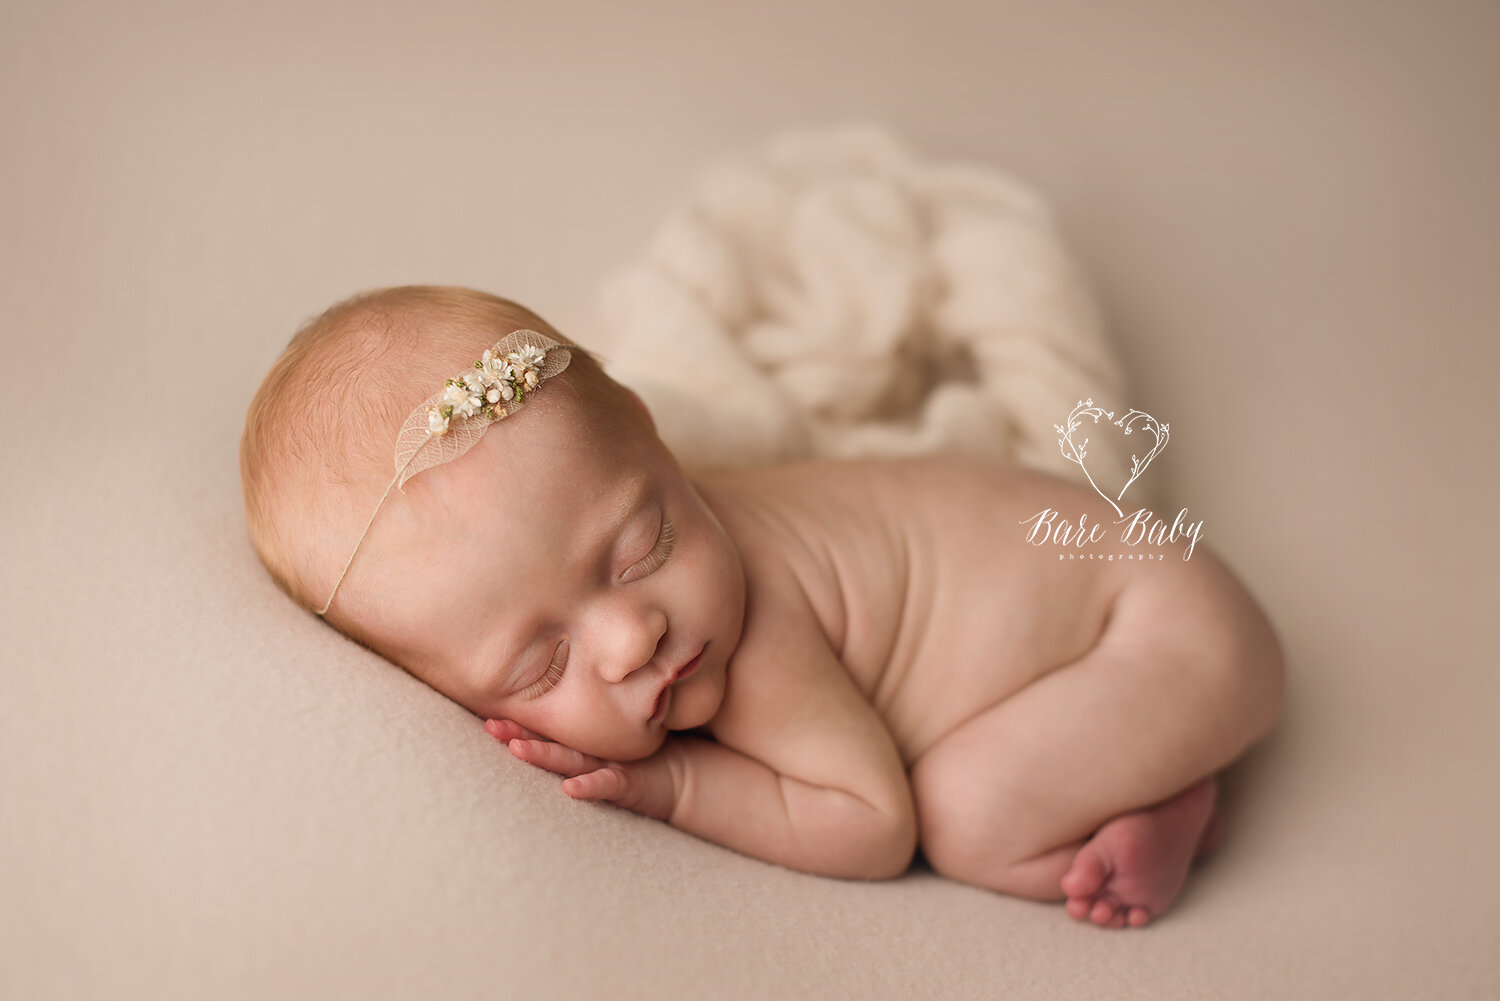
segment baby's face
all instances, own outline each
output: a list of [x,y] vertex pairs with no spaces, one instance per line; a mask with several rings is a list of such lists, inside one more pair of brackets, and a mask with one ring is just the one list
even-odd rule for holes
[[552,406],[543,389],[525,409],[491,427],[466,455],[417,475],[405,485],[405,504],[392,492],[378,552],[366,569],[372,578],[355,612],[386,654],[446,695],[483,718],[505,718],[583,752],[613,760],[636,760],[658,750],[668,731],[703,725],[715,715],[723,698],[728,660],[739,642],[746,602],[742,561],[720,523],[641,416],[638,432],[609,438],[610,419],[581,414],[579,406]]

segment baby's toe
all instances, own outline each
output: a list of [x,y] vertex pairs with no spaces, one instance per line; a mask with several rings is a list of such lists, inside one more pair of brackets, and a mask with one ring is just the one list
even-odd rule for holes
[[1083,920],[1087,918],[1093,903],[1092,897],[1069,897],[1065,905],[1066,913],[1075,920]]
[[1125,911],[1121,910],[1116,912],[1106,926],[1113,929],[1124,928],[1126,921]]
[[1096,925],[1107,926],[1115,915],[1115,909],[1109,901],[1102,899],[1096,900],[1089,916]]
[[1099,891],[1109,873],[1109,869],[1099,850],[1086,844],[1079,850],[1069,868],[1060,881],[1060,888],[1068,897],[1091,897]]
[[1141,927],[1148,923],[1150,916],[1149,912],[1146,908],[1138,906],[1134,906],[1129,909],[1127,923],[1133,927]]

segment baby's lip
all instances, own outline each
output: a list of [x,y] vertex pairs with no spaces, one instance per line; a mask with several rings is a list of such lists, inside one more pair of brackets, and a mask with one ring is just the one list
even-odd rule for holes
[[667,705],[669,684],[661,689],[653,706],[653,710],[650,717],[648,718],[648,722],[654,722],[659,718],[663,716]]
[[701,657],[706,647],[706,643],[692,658],[676,670],[671,677],[669,684],[674,683],[689,675],[695,671],[701,662]]
[[706,643],[693,657],[675,670],[661,687],[654,703],[650,721],[654,721],[665,712],[668,689],[675,683],[696,671],[701,662],[702,655],[706,647]]

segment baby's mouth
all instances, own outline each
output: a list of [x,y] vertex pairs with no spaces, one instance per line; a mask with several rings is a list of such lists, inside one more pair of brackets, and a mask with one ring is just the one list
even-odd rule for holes
[[701,659],[707,644],[705,644],[693,658],[679,669],[672,679],[671,683],[674,683],[690,675],[695,672],[701,663]]
[[664,686],[659,694],[648,722],[654,722],[664,717],[670,697],[669,694],[676,683],[694,673],[701,664],[703,654],[708,644],[704,644],[693,658],[677,669]]

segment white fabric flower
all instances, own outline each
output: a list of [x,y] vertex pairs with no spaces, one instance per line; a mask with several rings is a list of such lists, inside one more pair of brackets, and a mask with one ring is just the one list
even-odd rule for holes
[[481,362],[488,386],[499,385],[513,378],[512,366],[509,360],[502,356],[494,356],[491,351],[486,350]]
[[538,368],[543,364],[546,354],[545,350],[533,345],[524,345],[507,356],[523,372]]
[[443,403],[452,407],[452,416],[472,417],[483,404],[482,397],[470,389],[465,383],[456,381],[445,388],[443,396]]
[[428,430],[430,435],[439,436],[446,434],[449,428],[449,418],[444,415],[441,407],[435,405],[428,408]]

